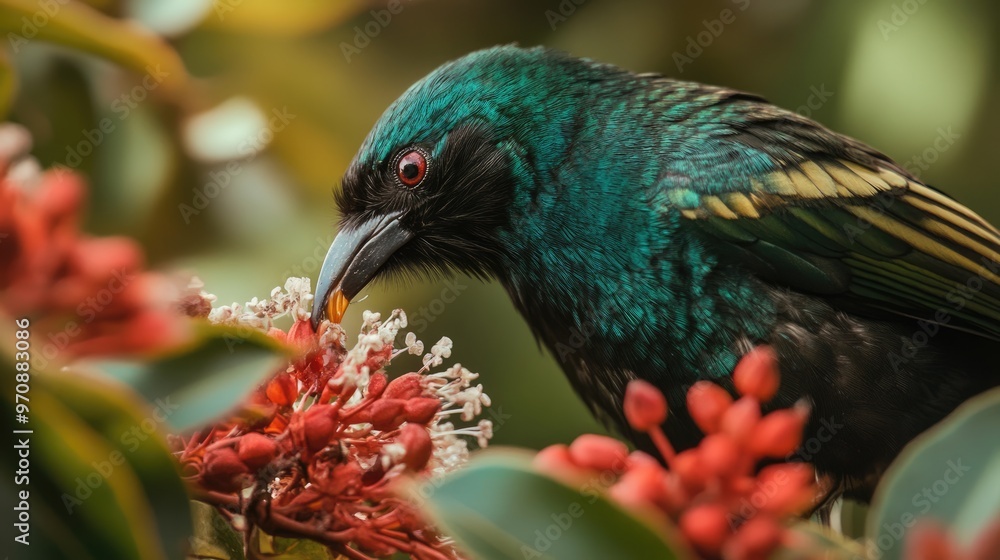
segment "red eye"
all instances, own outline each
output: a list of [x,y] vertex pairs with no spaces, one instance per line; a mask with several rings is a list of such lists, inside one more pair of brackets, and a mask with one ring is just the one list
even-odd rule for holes
[[419,150],[413,150],[405,154],[398,160],[396,173],[398,178],[405,186],[412,187],[417,186],[423,179],[426,173],[427,165],[425,156]]

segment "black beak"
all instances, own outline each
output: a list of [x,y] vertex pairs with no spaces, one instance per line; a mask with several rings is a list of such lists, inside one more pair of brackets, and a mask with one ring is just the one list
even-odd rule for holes
[[311,320],[314,330],[325,316],[334,322],[339,323],[349,303],[373,278],[379,270],[397,250],[412,238],[414,234],[400,223],[402,212],[398,211],[372,218],[350,229],[339,231],[324,260],[317,282]]

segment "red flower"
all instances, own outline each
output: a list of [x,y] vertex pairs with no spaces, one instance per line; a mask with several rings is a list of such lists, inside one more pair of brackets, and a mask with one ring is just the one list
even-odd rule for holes
[[[463,463],[468,450],[463,436],[475,437],[484,446],[492,431],[488,420],[476,426],[456,429],[448,419],[453,415],[475,414],[490,402],[479,386],[471,386],[477,375],[459,366],[432,375],[428,369],[450,353],[450,340],[442,339],[424,358],[425,368],[390,381],[381,369],[398,353],[423,349],[416,337],[407,337],[407,348],[392,350],[397,331],[406,326],[406,315],[397,310],[384,321],[376,314],[365,313],[365,326],[356,347],[346,351],[340,326],[324,322],[316,334],[311,330],[308,313],[312,298],[307,279],[289,279],[284,290],[273,291],[269,300],[218,308],[207,314],[212,321],[253,327],[301,348],[302,354],[254,392],[236,415],[189,438],[173,438],[177,456],[197,497],[216,506],[229,518],[242,517],[244,531],[256,526],[271,534],[309,538],[327,545],[335,554],[355,559],[404,553],[418,559],[457,558],[457,551],[421,517],[416,508],[397,494],[397,482],[404,473],[442,473]],[[272,323],[286,313],[296,319],[287,334]],[[248,493],[266,501],[268,507],[258,507],[260,499],[244,499]],[[203,307],[191,299],[192,308]]]
[[0,124],[1,147],[0,158],[0,307],[7,315],[30,318],[40,340],[46,341],[35,353],[36,367],[45,368],[50,361],[64,362],[76,357],[94,355],[132,355],[158,352],[183,343],[187,336],[186,323],[174,307],[181,291],[175,283],[160,275],[143,271],[143,254],[137,243],[122,237],[91,238],[78,230],[86,189],[83,180],[68,170],[55,170],[41,173],[27,152],[30,148],[30,136],[18,125]]
[[614,476],[607,494],[627,508],[657,509],[676,523],[692,548],[704,557],[743,560],[765,559],[780,545],[785,534],[785,522],[808,510],[818,496],[812,467],[802,464],[777,464],[755,471],[762,459],[788,457],[799,444],[808,413],[804,406],[762,415],[760,402],[774,396],[779,384],[773,352],[761,347],[748,354],[737,366],[737,387],[743,396],[735,401],[722,387],[706,381],[697,382],[688,392],[687,401],[690,414],[707,435],[697,447],[676,454],[661,428],[667,412],[665,398],[651,385],[643,381],[633,381],[626,390],[624,408],[630,426],[649,435],[668,467],[636,452],[626,460],[621,460],[627,451],[622,443],[603,436],[583,435],[567,448],[555,445],[539,453],[534,464],[570,483],[591,478],[597,470]]
[[645,431],[655,426],[662,424],[666,419],[668,411],[666,400],[662,393],[650,383],[640,380],[635,380],[627,385],[624,403],[624,412],[629,424],[638,430]]

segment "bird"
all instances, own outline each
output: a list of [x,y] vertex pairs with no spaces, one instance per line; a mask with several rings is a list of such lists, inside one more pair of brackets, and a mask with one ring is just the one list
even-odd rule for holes
[[680,450],[696,445],[702,435],[686,411],[685,391],[699,380],[711,380],[733,391],[731,372],[741,357],[760,345],[771,346],[780,367],[781,387],[769,408],[808,403],[811,413],[798,459],[806,459],[845,497],[869,501],[880,476],[908,442],[941,420],[965,400],[1000,384],[995,352],[1000,336],[1000,231],[979,215],[932,187],[879,151],[750,93],[624,69],[549,48],[508,45],[477,51],[442,65],[406,90],[373,125],[335,192],[340,227],[320,270],[312,315],[314,326],[325,318],[339,322],[351,300],[372,281],[401,274],[463,274],[500,283],[538,340],[548,349],[591,412],[642,450],[652,448],[645,436],[630,429],[622,410],[626,384],[643,378],[664,392],[671,413],[662,428]]

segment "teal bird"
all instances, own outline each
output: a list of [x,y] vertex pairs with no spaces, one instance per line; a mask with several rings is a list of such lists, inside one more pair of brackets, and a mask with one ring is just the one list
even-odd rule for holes
[[340,319],[348,301],[373,279],[402,272],[459,272],[499,281],[538,338],[550,349],[578,393],[594,412],[642,448],[649,443],[628,428],[621,409],[625,386],[631,378],[644,378],[665,391],[673,413],[663,426],[677,447],[693,446],[701,435],[685,411],[685,390],[696,380],[711,379],[731,388],[730,375],[739,357],[758,344],[771,344],[779,359],[783,385],[772,406],[788,406],[803,398],[811,404],[809,460],[849,495],[867,499],[882,472],[904,445],[970,396],[1000,383],[994,352],[1000,339],[1000,232],[984,219],[921,181],[880,152],[748,93],[624,70],[547,49],[504,46],[476,52],[439,68],[407,90],[376,123],[347,171],[337,197],[342,223],[319,276],[313,320]]

